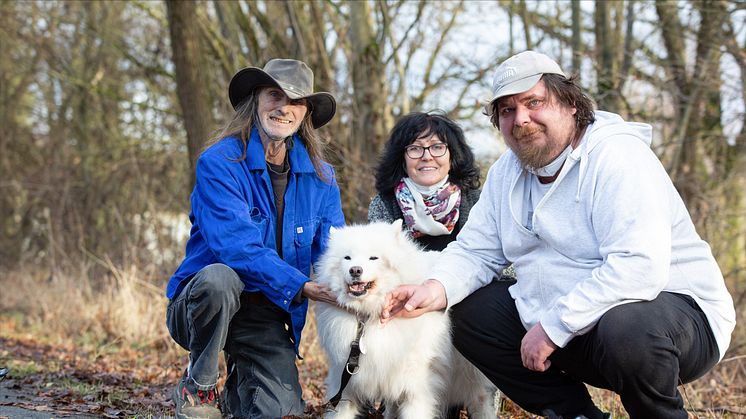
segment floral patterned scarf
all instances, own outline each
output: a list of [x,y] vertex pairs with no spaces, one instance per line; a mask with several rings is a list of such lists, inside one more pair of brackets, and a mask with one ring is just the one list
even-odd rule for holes
[[447,177],[442,181],[431,187],[423,187],[415,183],[405,176],[395,190],[395,196],[398,204],[402,211],[406,230],[410,232],[413,238],[425,236],[437,236],[450,234],[453,230],[459,217],[459,209],[461,198],[461,192],[458,186],[449,182]]

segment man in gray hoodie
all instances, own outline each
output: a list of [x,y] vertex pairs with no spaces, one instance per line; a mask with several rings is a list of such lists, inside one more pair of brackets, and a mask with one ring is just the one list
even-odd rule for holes
[[[527,51],[509,58],[497,68],[486,113],[500,130],[510,150],[491,167],[482,194],[456,241],[449,245],[423,285],[401,287],[390,294],[383,318],[417,316],[425,312],[453,307],[454,344],[512,400],[530,412],[551,417],[605,417],[593,403],[584,384],[616,391],[631,418],[688,418],[676,386],[702,376],[725,355],[735,323],[734,305],[709,246],[699,237],[680,195],[650,147],[652,128],[646,124],[625,122],[619,115],[593,110],[592,100],[547,55]],[[512,263],[518,280],[491,281]]]

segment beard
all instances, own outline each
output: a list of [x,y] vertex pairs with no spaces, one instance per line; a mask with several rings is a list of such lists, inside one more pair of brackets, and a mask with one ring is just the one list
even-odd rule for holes
[[[530,125],[526,126],[515,127],[512,132],[513,139],[510,148],[516,155],[522,164],[524,168],[534,170],[545,166],[550,163],[566,148],[570,141],[557,141],[553,138],[547,136],[545,127],[538,125]],[[539,141],[530,137],[544,135],[544,141]]]
[[258,127],[264,134],[266,138],[273,142],[280,142],[285,140],[294,134],[292,133],[289,135],[284,135],[287,133],[281,133],[274,130],[265,128],[263,124],[259,121]]

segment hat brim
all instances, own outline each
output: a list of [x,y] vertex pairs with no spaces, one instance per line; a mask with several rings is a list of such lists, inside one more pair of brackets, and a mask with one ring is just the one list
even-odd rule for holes
[[229,98],[232,106],[235,110],[258,86],[271,86],[279,88],[285,92],[292,99],[298,99],[303,98],[309,101],[311,105],[311,121],[314,128],[319,128],[325,125],[332,119],[336,112],[336,102],[333,96],[327,92],[319,92],[304,96],[298,94],[288,89],[280,82],[259,68],[253,67],[247,67],[236,73],[231,80],[229,86]]
[[493,95],[492,99],[483,101],[484,111],[486,115],[491,116],[493,112],[492,111],[493,106],[492,105],[495,101],[503,97],[521,93],[528,91],[537,84],[544,74],[536,74],[524,78],[504,86]]

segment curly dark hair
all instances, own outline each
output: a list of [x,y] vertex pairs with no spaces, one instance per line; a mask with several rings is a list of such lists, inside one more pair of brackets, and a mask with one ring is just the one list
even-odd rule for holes
[[[580,133],[589,125],[595,121],[594,110],[594,104],[592,100],[583,90],[579,85],[577,80],[577,76],[572,76],[568,78],[558,74],[544,74],[541,79],[553,98],[559,103],[564,106],[577,108],[574,116],[576,123],[576,132]],[[491,122],[495,127],[499,129],[499,114],[497,111],[497,99],[490,104],[492,113],[490,117]]]
[[434,134],[449,146],[450,162],[449,180],[457,185],[464,191],[480,188],[480,171],[476,165],[474,155],[466,141],[463,131],[460,126],[450,119],[441,111],[431,111],[429,112],[412,112],[400,118],[390,132],[389,138],[379,159],[375,172],[376,191],[383,196],[391,196],[403,177],[407,176],[405,168],[405,148],[419,138],[427,137]]

